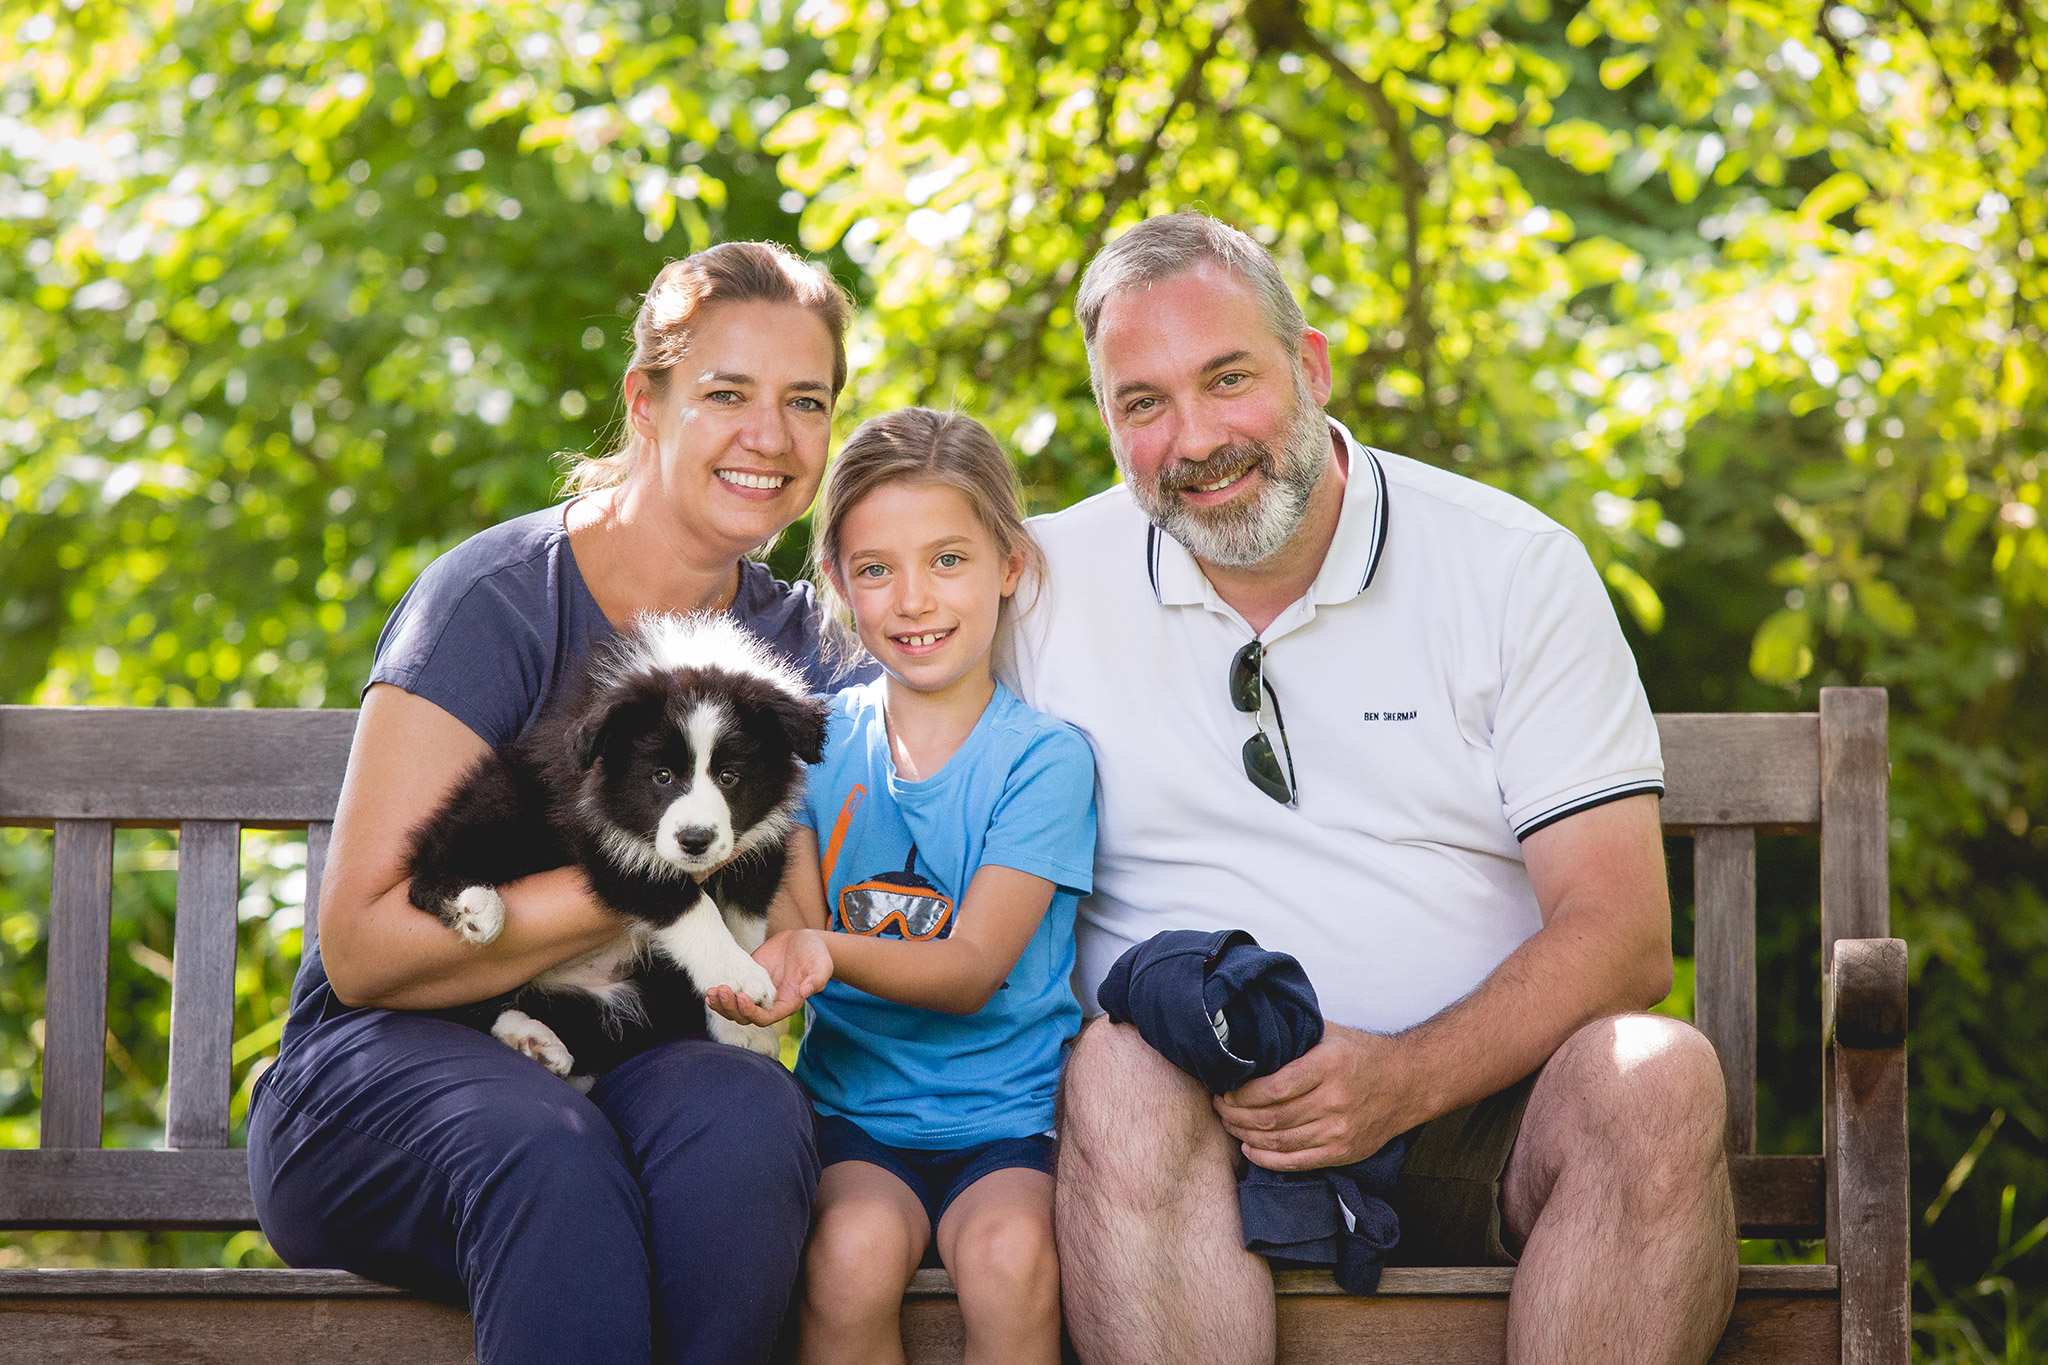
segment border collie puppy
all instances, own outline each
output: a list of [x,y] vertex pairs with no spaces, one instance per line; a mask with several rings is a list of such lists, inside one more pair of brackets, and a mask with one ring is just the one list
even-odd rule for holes
[[820,761],[828,708],[763,643],[723,616],[646,615],[591,652],[583,669],[524,737],[499,746],[468,773],[442,807],[411,835],[409,899],[472,943],[489,944],[502,930],[505,911],[496,886],[569,863],[581,867],[597,897],[628,920],[619,940],[542,974],[510,997],[444,1014],[485,1030],[585,1089],[593,1077],[660,1040],[705,1035],[775,1056],[773,1030],[736,1025],[707,1011],[701,994],[721,984],[764,1004],[773,999],[773,981],[749,955],[765,938],[767,910],[784,868],[783,846],[802,798],[805,765]]

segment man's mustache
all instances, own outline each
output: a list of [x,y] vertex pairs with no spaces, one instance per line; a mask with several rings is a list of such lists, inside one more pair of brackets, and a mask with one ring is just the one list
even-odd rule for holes
[[1162,491],[1178,492],[1214,482],[1223,477],[1240,473],[1254,465],[1263,466],[1271,460],[1271,450],[1264,442],[1246,441],[1220,447],[1198,462],[1178,464],[1161,473],[1158,484]]

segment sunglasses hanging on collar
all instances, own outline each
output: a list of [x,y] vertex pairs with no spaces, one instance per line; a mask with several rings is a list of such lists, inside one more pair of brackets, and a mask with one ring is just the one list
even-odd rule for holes
[[[1245,774],[1251,783],[1274,801],[1292,807],[1296,805],[1298,786],[1277,693],[1263,675],[1264,646],[1256,638],[1237,651],[1231,662],[1228,685],[1233,708],[1253,717],[1256,733],[1245,742],[1240,754]],[[1271,700],[1286,766],[1284,772],[1261,718],[1265,699]]]

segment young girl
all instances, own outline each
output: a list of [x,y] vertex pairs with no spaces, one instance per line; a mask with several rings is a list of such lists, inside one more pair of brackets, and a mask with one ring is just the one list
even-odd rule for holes
[[1078,731],[1026,707],[992,677],[989,654],[1008,604],[1038,554],[1018,516],[1015,477],[993,436],[963,415],[908,408],[868,422],[850,438],[828,477],[818,520],[819,576],[850,610],[859,638],[885,675],[836,698],[824,761],[813,772],[773,937],[756,953],[781,988],[766,1012],[719,991],[712,1004],[737,1019],[768,1023],[811,996],[797,1075],[817,1105],[822,1179],[804,1270],[801,1358],[806,1362],[902,1360],[898,1315],[903,1292],[933,1236],[958,1289],[969,1363],[1058,1360],[1058,1279],[1051,1224],[1053,1108],[1062,1044],[1076,1032],[1081,1013],[1069,987],[1076,899],[1090,890],[1094,827],[1092,754]]

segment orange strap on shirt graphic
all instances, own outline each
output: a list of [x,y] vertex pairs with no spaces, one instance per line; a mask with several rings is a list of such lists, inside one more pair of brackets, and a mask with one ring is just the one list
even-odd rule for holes
[[865,787],[856,783],[849,792],[836,819],[822,858],[823,877],[828,886],[853,815],[864,797]]

